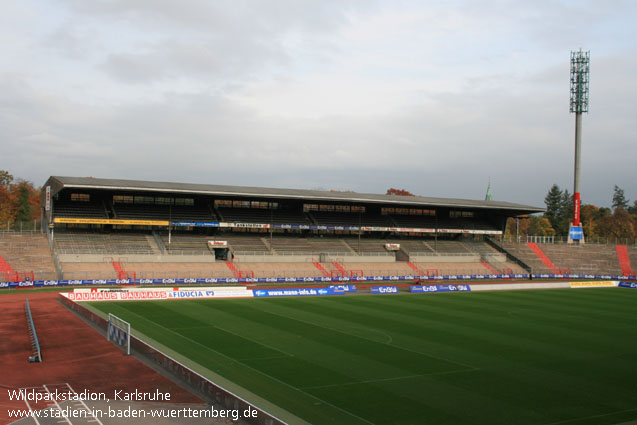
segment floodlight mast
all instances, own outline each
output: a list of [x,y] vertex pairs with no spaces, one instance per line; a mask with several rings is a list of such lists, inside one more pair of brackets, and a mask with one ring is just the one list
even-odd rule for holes
[[580,190],[580,170],[581,148],[582,114],[588,112],[589,100],[589,83],[590,61],[590,51],[571,51],[571,58],[570,89],[571,92],[570,103],[570,112],[575,114],[575,148],[574,171],[574,200],[573,221],[572,226],[577,228],[582,237],[573,237],[572,230],[570,237],[575,240],[583,240],[583,232],[581,231],[580,216],[581,199]]

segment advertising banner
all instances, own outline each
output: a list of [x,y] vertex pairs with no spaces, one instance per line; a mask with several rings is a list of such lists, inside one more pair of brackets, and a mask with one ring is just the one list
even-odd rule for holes
[[427,293],[440,292],[467,291],[471,291],[470,285],[423,285],[421,286],[411,286],[410,289],[412,293]]
[[569,229],[569,238],[573,240],[582,240],[584,236],[583,232],[583,228],[580,226],[571,226]]
[[[431,228],[413,228],[391,227],[363,226],[356,226],[316,225],[294,224],[282,224],[276,223],[272,224],[260,223],[226,222],[177,221],[174,221],[170,224],[175,227],[219,227],[240,228],[281,229],[304,230],[352,231],[358,232],[360,230],[368,232],[387,232],[410,233],[435,233],[437,229]],[[438,229],[438,233],[455,233],[478,234],[487,234],[498,235],[502,233],[501,231],[453,229]]]
[[47,212],[51,210],[51,188],[50,186],[46,186],[45,191],[45,211],[47,211]]
[[588,282],[570,282],[570,287],[573,288],[583,288],[604,287],[610,287],[617,286],[617,282],[609,281],[592,281]]
[[637,289],[637,283],[633,282],[627,282],[621,281],[623,282],[619,282],[618,286],[621,287]]
[[[352,282],[422,282],[431,282],[436,284],[444,282],[463,280],[480,281],[513,279],[529,279],[531,275],[525,274],[502,275],[491,274],[487,275],[452,275],[436,276],[414,275],[356,276],[351,277],[345,276],[297,277],[247,278],[193,278],[177,279],[173,278],[153,279],[98,279],[76,280],[52,280],[36,281],[4,282],[0,283],[0,288],[7,287],[13,288],[20,287],[64,286],[69,285],[77,286],[122,285],[173,285],[206,284],[219,285],[217,284],[260,283],[276,284],[287,283],[327,283],[348,285]],[[617,281],[635,279],[635,276],[585,275],[579,275],[533,274],[533,279],[564,279],[568,278],[575,279],[597,279],[593,282],[574,282],[575,287],[616,286]]]
[[178,221],[174,221],[170,223],[174,227],[221,227],[219,222],[204,222],[196,221],[198,222]]
[[370,288],[372,293],[375,294],[396,294],[400,292],[396,286],[378,286],[376,287],[372,287]]
[[335,291],[346,292],[356,292],[357,290],[356,286],[354,285],[330,285],[329,284],[328,289]]
[[223,288],[215,289],[195,288],[176,290],[166,290],[163,288],[155,288],[133,291],[102,291],[76,292],[65,294],[70,300],[79,302],[86,301],[95,301],[158,300],[194,299],[209,298],[228,298],[249,297],[253,296],[252,291],[244,288]]
[[133,220],[111,219],[68,218],[57,217],[54,219],[54,223],[67,224],[97,224],[120,225],[129,225],[152,226],[168,226],[170,221],[154,220]]
[[254,297],[271,297],[304,296],[340,295],[343,295],[344,291],[335,291],[328,288],[286,288],[284,289],[257,289],[252,291]]

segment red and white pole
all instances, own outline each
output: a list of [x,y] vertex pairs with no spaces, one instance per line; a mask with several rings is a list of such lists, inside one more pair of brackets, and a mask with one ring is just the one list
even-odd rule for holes
[[581,148],[581,138],[582,116],[582,112],[577,112],[576,115],[575,140],[575,149],[574,172],[574,197],[573,226],[580,226],[580,204],[581,200],[580,189],[580,170]]

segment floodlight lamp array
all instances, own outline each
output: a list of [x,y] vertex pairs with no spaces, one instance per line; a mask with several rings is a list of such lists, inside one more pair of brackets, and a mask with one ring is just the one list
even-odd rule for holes
[[588,112],[589,104],[589,84],[590,62],[590,51],[571,51],[571,63],[570,86],[571,95],[570,100],[570,112],[579,113]]

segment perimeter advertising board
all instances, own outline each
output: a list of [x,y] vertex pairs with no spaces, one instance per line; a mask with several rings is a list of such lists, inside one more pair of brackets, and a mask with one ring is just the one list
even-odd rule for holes
[[617,286],[617,282],[613,281],[593,281],[589,282],[570,282],[570,287],[573,288],[585,288],[606,287],[612,287]]
[[337,291],[327,288],[286,288],[284,289],[262,289],[252,290],[253,296],[256,297],[276,297],[299,296],[311,296],[334,295],[343,295],[344,291]]
[[399,293],[398,287],[394,286],[379,286],[375,287],[371,287],[371,293],[376,294],[395,294]]
[[131,291],[123,290],[101,291],[83,291],[79,290],[66,294],[67,298],[73,301],[79,302],[88,301],[109,301],[150,300],[168,300],[191,299],[214,298],[228,298],[249,297],[253,296],[252,291],[242,288],[186,288],[182,289],[152,288],[145,288]]
[[471,287],[468,285],[420,285],[418,286],[411,286],[410,289],[412,293],[431,293],[440,292],[471,291]]

